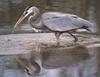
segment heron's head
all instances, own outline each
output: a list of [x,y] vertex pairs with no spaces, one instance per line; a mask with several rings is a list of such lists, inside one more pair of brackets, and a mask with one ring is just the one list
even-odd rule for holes
[[24,18],[25,19],[31,15],[35,15],[37,11],[38,13],[39,9],[37,7],[33,6],[29,8],[27,7],[20,18],[19,18],[14,27],[15,29],[22,21],[23,23]]
[[33,76],[34,75],[38,75],[40,72],[40,66],[38,64],[34,65],[29,64],[29,65],[25,67],[24,71],[29,75]]
[[33,61],[28,60],[28,59],[23,58],[19,56],[17,57],[16,58],[16,62],[20,67],[21,68],[29,75],[38,75],[39,74],[41,69],[39,64],[33,60]]

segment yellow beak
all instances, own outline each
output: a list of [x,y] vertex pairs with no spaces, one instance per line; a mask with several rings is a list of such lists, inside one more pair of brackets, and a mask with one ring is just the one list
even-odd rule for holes
[[25,16],[21,16],[16,23],[12,31],[13,34],[15,30],[15,28],[27,17]]
[[26,18],[29,14],[28,12],[25,16],[23,15],[20,17],[16,23],[12,32],[13,33],[16,27]]
[[25,16],[21,16],[16,23],[14,27],[15,28],[27,17]]

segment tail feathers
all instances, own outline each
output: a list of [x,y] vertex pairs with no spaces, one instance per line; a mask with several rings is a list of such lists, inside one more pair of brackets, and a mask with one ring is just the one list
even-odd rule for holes
[[87,26],[83,26],[82,28],[88,30],[86,31],[92,32],[92,30]]

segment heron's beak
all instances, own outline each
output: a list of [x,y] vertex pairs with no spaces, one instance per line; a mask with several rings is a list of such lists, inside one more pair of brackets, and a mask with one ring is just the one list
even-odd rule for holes
[[18,20],[16,23],[12,32],[14,32],[15,28],[27,17],[30,13],[25,14],[27,15],[22,15]]

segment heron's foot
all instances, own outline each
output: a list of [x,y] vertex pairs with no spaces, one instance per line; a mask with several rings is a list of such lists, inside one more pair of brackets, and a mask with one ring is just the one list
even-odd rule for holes
[[75,44],[78,40],[78,38],[74,35],[72,33],[68,32],[74,39]]
[[74,40],[75,44],[78,40],[78,38],[75,37]]

